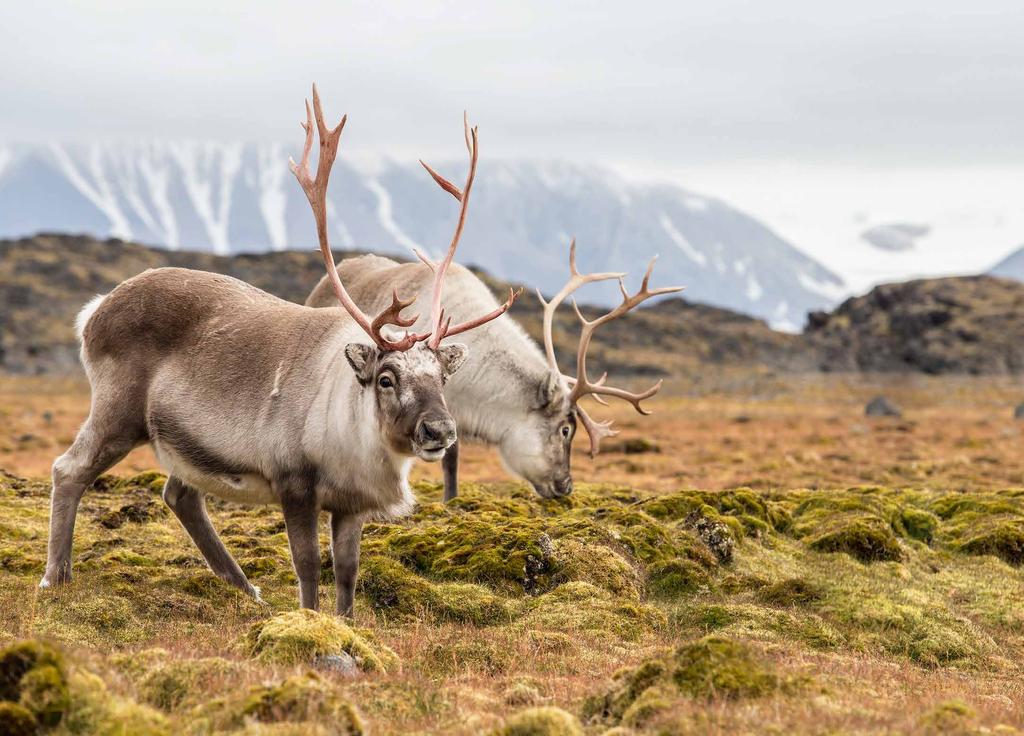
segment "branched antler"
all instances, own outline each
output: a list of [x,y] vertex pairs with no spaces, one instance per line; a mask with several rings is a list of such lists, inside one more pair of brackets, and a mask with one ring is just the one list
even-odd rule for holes
[[[337,153],[341,135],[347,120],[346,115],[334,129],[329,129],[325,123],[320,98],[315,83],[312,89],[313,107],[306,101],[306,120],[302,125],[306,135],[300,162],[289,159],[290,168],[309,200],[314,215],[320,248],[330,281],[341,304],[359,325],[383,351],[403,351],[430,337],[430,333],[414,334],[406,333],[404,337],[394,342],[383,336],[383,327],[389,324],[404,328],[412,326],[417,318],[402,318],[400,312],[416,300],[402,301],[394,292],[392,304],[372,320],[357,306],[345,288],[337,271],[330,246],[327,225],[327,203],[326,196],[330,174]],[[309,159],[313,143],[314,112],[320,147],[315,178],[310,172]]]
[[[638,413],[646,415],[651,413],[642,406],[642,401],[656,394],[661,389],[662,381],[642,392],[632,392],[606,385],[607,372],[594,382],[589,379],[586,365],[587,353],[593,334],[598,327],[623,315],[652,297],[681,291],[683,287],[663,287],[651,290],[649,282],[656,258],[652,259],[646,271],[639,291],[631,296],[625,288],[623,273],[580,274],[575,263],[576,243],[574,238],[570,246],[570,278],[558,293],[548,302],[537,292],[544,309],[543,334],[549,366],[560,375],[567,386],[572,386],[569,397],[590,439],[590,456],[595,456],[599,450],[601,439],[618,434],[611,427],[611,422],[595,422],[578,403],[585,396],[591,396],[599,403],[607,406],[604,396],[622,399],[632,404]],[[609,312],[592,320],[586,320],[573,298],[574,309],[582,324],[580,339],[577,352],[577,373],[574,377],[561,374],[554,351],[553,332],[554,313],[558,306],[584,284],[617,278],[623,298],[622,303]]]
[[441,303],[443,284],[464,229],[472,187],[475,179],[478,159],[478,128],[469,126],[468,117],[464,112],[464,136],[470,159],[470,165],[465,184],[461,189],[421,160],[421,164],[439,186],[454,197],[461,204],[457,225],[445,257],[439,262],[433,261],[417,248],[413,253],[434,272],[434,286],[432,294],[430,325],[431,336],[427,346],[436,350],[442,339],[467,331],[497,318],[509,309],[521,292],[510,290],[508,299],[497,308],[488,314],[452,326],[450,316],[446,319]]

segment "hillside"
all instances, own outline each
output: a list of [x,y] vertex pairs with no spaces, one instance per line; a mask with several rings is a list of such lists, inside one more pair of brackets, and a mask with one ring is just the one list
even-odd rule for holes
[[[661,254],[660,269],[665,282],[689,285],[689,298],[761,317],[776,326],[800,327],[808,310],[830,307],[844,291],[841,279],[755,219],[718,200],[674,186],[629,183],[604,168],[563,163],[482,159],[461,258],[508,280],[530,282],[549,292],[557,288],[569,236],[579,238],[581,267],[598,271],[634,271],[652,255]],[[298,138],[289,144],[227,144],[208,141],[160,141],[71,145],[0,145],[0,238],[23,237],[43,231],[89,234],[145,242],[175,250],[185,248],[221,254],[308,248],[316,241],[308,206],[285,165],[301,142]],[[435,251],[448,241],[455,216],[450,198],[431,183],[416,161],[401,164],[386,160],[355,162],[344,154],[334,167],[330,195],[332,241],[338,249],[362,248],[408,258],[412,245]],[[435,161],[441,171],[461,176],[465,162]],[[596,291],[597,298],[615,299],[615,290]]]
[[[95,294],[107,292],[122,280],[151,267],[177,266],[214,271],[235,276],[283,298],[301,303],[324,272],[319,254],[311,250],[231,256],[157,249],[117,240],[100,241],[86,236],[41,235],[18,240],[0,240],[0,370],[13,373],[72,373],[80,370],[72,324],[78,309]],[[717,308],[671,298],[603,327],[591,348],[596,364],[618,375],[663,375],[692,370],[702,363],[769,366],[780,368],[811,368],[814,362],[803,352],[798,337],[772,331],[762,321]],[[572,369],[577,327],[570,307],[561,312],[556,338],[564,369]],[[538,301],[528,293],[514,308],[514,315],[536,339],[540,338],[541,312]],[[507,283],[484,277],[499,292],[507,290]]]
[[984,374],[1014,374],[1024,371],[1024,285],[1012,280],[987,276],[919,280],[879,286],[864,296],[849,299],[830,314],[821,312],[811,314],[805,336],[808,347],[818,352],[820,369],[830,371],[874,371]]

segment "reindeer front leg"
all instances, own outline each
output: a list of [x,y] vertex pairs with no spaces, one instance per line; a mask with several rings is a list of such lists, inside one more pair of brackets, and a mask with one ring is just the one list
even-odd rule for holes
[[363,523],[361,517],[356,515],[344,515],[336,512],[331,515],[332,537],[332,553],[336,590],[336,611],[339,616],[352,617],[354,593],[359,565],[360,544]]
[[287,534],[293,565],[299,583],[299,602],[301,607],[319,610],[318,588],[320,572],[320,559],[318,539],[318,521],[319,509],[314,484],[311,479],[301,478],[293,478],[281,484],[281,499]]
[[457,439],[446,451],[444,456],[441,461],[442,465],[444,485],[444,502],[446,503],[457,497],[458,490],[459,443]]

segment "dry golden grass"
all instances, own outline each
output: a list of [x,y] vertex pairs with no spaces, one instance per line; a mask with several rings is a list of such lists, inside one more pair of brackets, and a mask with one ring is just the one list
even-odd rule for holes
[[[717,489],[744,486],[759,488],[829,488],[860,484],[977,489],[1024,485],[1024,453],[1020,453],[1022,422],[1013,419],[1013,408],[1024,399],[1024,379],[1002,377],[843,376],[839,375],[768,376],[727,371],[691,384],[673,383],[648,404],[656,413],[643,418],[626,406],[593,407],[594,414],[615,419],[621,435],[608,441],[596,461],[586,457],[586,435],[578,436],[573,474],[581,481],[615,483],[662,491],[686,487]],[[47,476],[53,460],[67,448],[89,411],[88,384],[82,379],[0,377],[0,467],[31,477]],[[510,480],[493,449],[470,445],[461,454],[461,478],[470,482],[504,483]],[[882,392],[904,409],[903,419],[866,419],[864,404]],[[131,474],[158,466],[149,447],[132,452],[112,473]],[[623,440],[650,439],[662,451],[630,455],[622,452]],[[414,479],[440,479],[439,465],[417,464]]]
[[[736,373],[703,380],[699,388],[671,385],[646,419],[617,407],[594,412],[615,417],[623,432],[595,462],[577,454],[578,493],[568,502],[542,502],[501,470],[491,449],[466,447],[461,477],[468,483],[459,506],[440,506],[437,466],[415,469],[422,509],[406,523],[368,528],[354,627],[374,646],[393,650],[402,667],[349,679],[327,673],[300,697],[320,709],[298,713],[280,704],[265,720],[301,721],[297,732],[343,733],[342,705],[353,704],[369,733],[488,733],[531,706],[556,706],[580,718],[587,734],[605,733],[623,719],[637,733],[1009,733],[1024,727],[1024,579],[1011,537],[991,547],[999,556],[973,555],[972,541],[994,539],[991,524],[1024,525],[1024,495],[1003,489],[1024,486],[1020,432],[1011,412],[1024,391],[1014,379],[781,377]],[[86,494],[75,534],[75,579],[68,589],[41,593],[36,587],[45,557],[48,466],[69,442],[88,410],[87,386],[75,380],[1,378],[0,383],[0,467],[32,481],[0,479],[0,645],[25,637],[55,640],[64,650],[70,679],[95,672],[124,703],[149,703],[128,714],[154,732],[256,729],[250,703],[256,694],[285,703],[285,683],[307,669],[250,658],[241,643],[251,626],[295,607],[295,591],[278,510],[211,503],[213,521],[263,591],[268,605],[258,605],[215,580],[147,480]],[[602,717],[596,704],[625,677],[708,635],[741,645],[770,683],[729,698],[726,661],[714,672],[718,689],[692,697],[666,681],[643,691],[650,708]],[[551,536],[560,559],[538,598],[519,587],[520,553],[531,551],[540,532]],[[406,585],[381,573],[380,561],[393,561],[428,596],[405,610],[380,593],[379,584]],[[735,545],[733,561],[718,562],[688,519],[692,509],[719,526]],[[502,543],[510,554],[460,567],[445,555],[460,540],[482,554]],[[882,392],[904,408],[903,419],[866,419],[862,406]],[[129,502],[144,502],[152,517],[111,529],[100,521]],[[79,722],[66,715],[57,732],[117,725],[128,711],[117,710]],[[148,449],[132,453],[114,472],[123,477],[156,466]],[[878,523],[889,546],[859,546],[859,525]],[[627,441],[653,442],[660,452],[625,453]],[[845,535],[837,547],[819,542],[834,527]],[[666,576],[666,563],[687,562],[682,578]],[[964,498],[976,504],[961,515],[948,507]],[[165,702],[171,686],[184,688],[183,701]],[[326,577],[321,604],[330,609],[330,581]],[[707,493],[746,486],[753,491]]]

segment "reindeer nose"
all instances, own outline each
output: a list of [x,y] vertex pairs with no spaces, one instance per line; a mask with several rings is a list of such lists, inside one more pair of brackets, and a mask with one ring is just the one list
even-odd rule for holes
[[567,479],[555,481],[554,486],[554,490],[556,497],[562,497],[570,495],[573,491],[574,487],[573,482],[571,478],[565,478]]
[[433,417],[419,420],[414,437],[419,445],[434,448],[447,448],[455,442],[457,437],[455,422],[449,417]]

